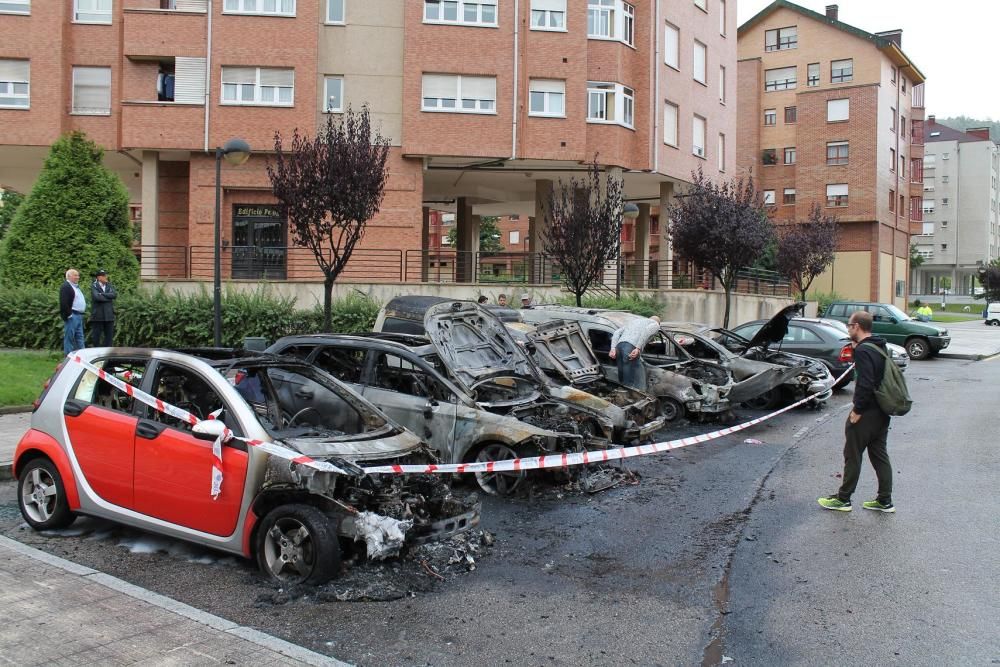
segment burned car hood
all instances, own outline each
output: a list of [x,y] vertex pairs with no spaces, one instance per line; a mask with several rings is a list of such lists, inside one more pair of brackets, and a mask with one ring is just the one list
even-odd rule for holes
[[585,338],[581,326],[576,322],[555,321],[538,325],[533,332],[527,333],[527,338],[535,344],[537,350],[546,356],[554,370],[558,372],[569,382],[575,384],[581,381],[587,381],[601,376],[602,372],[600,364]]
[[801,316],[807,303],[798,302],[780,310],[774,317],[762,326],[749,342],[749,347],[761,347],[766,349],[772,344],[779,343],[788,333],[789,322],[792,318]]
[[428,308],[424,320],[426,334],[457,381],[471,392],[477,384],[492,377],[513,376],[538,380],[530,362],[498,318],[488,311],[471,302],[449,301]]
[[311,458],[320,459],[335,458],[358,463],[394,459],[422,449],[422,442],[415,434],[400,428],[394,428],[380,437],[367,438],[362,435],[349,436],[342,439],[333,439],[310,431],[308,427],[302,427],[296,432],[284,432],[279,442]]

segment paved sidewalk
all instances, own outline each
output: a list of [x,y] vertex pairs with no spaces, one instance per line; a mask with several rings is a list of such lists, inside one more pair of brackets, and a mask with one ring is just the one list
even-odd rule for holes
[[18,665],[206,665],[342,665],[346,664],[258,631],[234,623],[112,577],[0,536],[0,606],[4,611],[4,621],[0,626],[0,663]]
[[950,345],[941,352],[939,357],[978,360],[1000,354],[1000,327],[986,326],[981,319],[972,321],[951,323],[931,323],[946,328],[952,338]]
[[11,466],[15,449],[19,441],[30,426],[31,412],[4,414],[0,415],[0,481],[11,478]]

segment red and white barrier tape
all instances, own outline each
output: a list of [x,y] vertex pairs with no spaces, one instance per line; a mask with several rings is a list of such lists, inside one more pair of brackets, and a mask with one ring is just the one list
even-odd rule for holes
[[[544,456],[458,464],[398,464],[363,468],[364,474],[446,474],[512,472],[576,466],[618,460],[668,451],[706,442],[739,432],[769,420],[813,400],[813,396],[808,396],[788,406],[753,420],[712,432],[669,441],[605,450],[553,454]],[[278,444],[235,437],[227,427],[224,432],[213,444],[212,496],[216,499],[221,491],[222,477],[222,443],[235,438],[279,458],[327,472],[346,474],[342,469],[328,462],[318,461]],[[158,410],[193,425],[203,421],[190,413],[143,392],[113,375],[83,360],[75,355],[72,360],[131,397]],[[838,383],[854,369],[853,363],[833,384]],[[208,418],[213,419],[219,415],[217,411]]]

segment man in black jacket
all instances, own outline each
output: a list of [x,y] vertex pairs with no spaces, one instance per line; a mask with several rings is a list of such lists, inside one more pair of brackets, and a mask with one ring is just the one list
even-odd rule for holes
[[114,333],[115,315],[114,301],[117,297],[116,289],[109,283],[107,271],[100,269],[95,275],[95,279],[91,287],[92,303],[92,312],[90,320],[91,326],[91,345],[95,347],[111,347]]
[[78,270],[70,268],[65,274],[66,281],[61,285],[59,294],[60,304],[60,316],[64,323],[64,333],[63,348],[65,354],[84,348],[83,318],[86,308],[85,297],[78,284],[80,276]]
[[877,499],[861,503],[865,509],[890,513],[896,511],[892,501],[892,469],[887,450],[887,437],[890,421],[889,415],[882,411],[875,398],[875,391],[881,383],[885,368],[886,359],[880,351],[886,352],[886,341],[880,337],[872,335],[873,316],[865,311],[856,311],[850,316],[848,324],[849,334],[854,343],[855,383],[853,406],[845,426],[844,469],[842,484],[836,495],[818,498],[818,504],[827,509],[846,512],[852,509],[851,497],[858,483],[863,455],[866,449],[878,481]]

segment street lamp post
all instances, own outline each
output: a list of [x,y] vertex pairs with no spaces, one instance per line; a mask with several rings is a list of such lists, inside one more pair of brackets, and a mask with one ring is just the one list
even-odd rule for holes
[[[621,233],[618,240],[618,248],[616,266],[615,292],[616,300],[620,300],[622,275],[621,266],[622,244]],[[624,220],[636,220],[639,215],[639,209],[637,205],[631,202],[627,202],[624,206],[622,215]]]
[[222,347],[221,283],[221,162],[223,158],[231,165],[238,166],[244,163],[249,158],[251,151],[248,143],[244,139],[234,138],[226,142],[223,147],[217,147],[215,153],[215,199],[214,222],[214,284],[213,289],[214,343],[215,347]]

